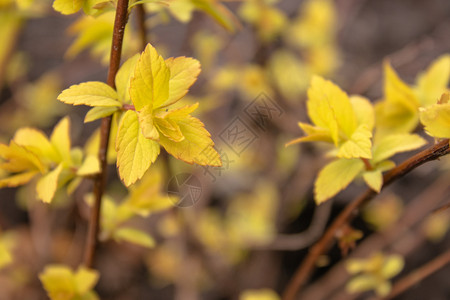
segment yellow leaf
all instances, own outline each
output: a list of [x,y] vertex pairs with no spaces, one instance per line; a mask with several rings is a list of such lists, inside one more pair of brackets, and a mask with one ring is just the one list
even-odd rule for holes
[[3,163],[2,168],[7,170],[11,172],[18,172],[30,169],[31,170],[36,170],[42,173],[46,172],[46,167],[37,156],[36,154],[30,151],[19,145],[12,140],[9,146],[0,143],[0,157],[1,157],[8,162]]
[[77,292],[79,295],[83,295],[89,292],[89,291],[93,289],[99,278],[100,277],[98,271],[92,270],[93,269],[88,269],[82,266],[77,271],[74,275],[74,279],[76,287]]
[[158,131],[171,140],[175,142],[179,142],[183,140],[184,138],[180,128],[176,122],[167,117],[165,118],[160,118],[156,117],[155,120],[155,124],[158,129]]
[[330,132],[328,129],[324,129],[304,123],[299,122],[298,124],[301,129],[306,133],[306,136],[295,139],[285,144],[286,147],[295,144],[302,142],[315,141],[321,141],[333,143],[333,140],[331,139]]
[[80,176],[84,176],[96,174],[100,172],[100,163],[96,155],[88,155],[85,159],[83,163],[77,171],[77,175]]
[[124,227],[120,228],[114,232],[114,236],[115,240],[119,242],[121,241],[125,241],[145,247],[149,248],[153,248],[155,246],[155,242],[153,238],[148,234],[147,233],[137,229],[128,227]]
[[373,158],[371,162],[376,163],[380,162],[391,157],[396,154],[402,152],[410,151],[421,147],[426,144],[425,140],[419,136],[415,134],[392,134],[384,137],[379,140],[379,142],[375,143],[373,150]]
[[351,96],[350,99],[351,104],[353,108],[357,121],[358,125],[365,124],[368,130],[372,131],[375,123],[375,113],[374,108],[371,102],[367,99],[361,96]]
[[169,93],[169,87],[170,71],[162,57],[158,54],[156,50],[152,45],[148,44],[144,51],[141,55],[135,67],[134,75],[131,79],[130,86],[130,93],[131,99],[135,107],[136,111],[140,111],[145,105],[150,105],[154,108],[161,106],[168,99]]
[[117,157],[117,164],[120,177],[126,186],[129,186],[141,178],[150,166],[156,159],[160,151],[159,144],[144,137],[140,128],[137,113],[129,110],[125,113],[120,122],[116,141]]
[[345,142],[339,146],[339,150],[337,156],[343,158],[368,158],[368,159],[372,158],[372,153],[371,149],[372,145],[371,139],[372,135],[371,131],[367,129],[366,125],[362,124],[354,132],[350,138],[350,139]]
[[61,163],[58,167],[48,173],[38,180],[36,187],[37,197],[41,200],[46,203],[50,203],[55,193],[57,188],[58,180],[60,174],[63,168]]
[[380,170],[375,170],[371,171],[367,171],[363,173],[363,178],[366,183],[370,188],[378,193],[379,193],[383,184],[383,178],[382,174]]
[[96,106],[119,107],[121,106],[121,103],[117,100],[118,96],[115,90],[108,85],[102,82],[92,81],[90,82],[85,82],[77,85],[73,85],[69,88],[63,91],[57,98],[59,100],[67,104],[78,105]]
[[247,290],[243,291],[239,297],[239,300],[279,300],[280,298],[273,290],[267,289],[261,289],[259,290]]
[[423,73],[418,76],[417,82],[416,93],[419,100],[422,106],[426,107],[436,103],[442,93],[446,91],[450,75],[450,54],[445,54],[434,61],[430,67]]
[[169,58],[165,60],[166,66],[170,69],[169,92],[167,101],[163,103],[158,106],[154,106],[155,108],[160,107],[165,107],[170,105],[176,102],[180,99],[185,96],[189,89],[196,80],[201,70],[200,67],[200,63],[196,59],[184,57],[179,57],[175,58]]
[[221,166],[222,164],[220,156],[214,148],[213,149],[214,144],[210,137],[209,132],[204,128],[204,124],[198,119],[189,115],[183,118],[171,118],[177,123],[184,138],[182,141],[178,142],[173,141],[163,135],[160,135],[160,144],[172,155],[176,158],[191,164],[196,163],[200,165]]
[[316,203],[319,204],[336,195],[338,192],[347,187],[364,168],[364,163],[359,159],[338,159],[328,164],[320,171],[315,183],[314,191]]
[[80,10],[85,0],[55,0],[53,4],[54,9],[62,14],[66,15],[73,14]]
[[92,107],[87,113],[85,117],[84,122],[85,123],[91,122],[111,115],[120,109],[117,107]]
[[311,85],[308,91],[308,99],[307,104],[308,114],[314,124],[322,128],[330,130],[331,137],[336,145],[338,144],[340,131],[349,139],[357,127],[357,121],[350,101],[346,93],[333,83],[318,76],[314,76],[311,81]]
[[25,172],[18,174],[13,175],[5,178],[1,178],[0,181],[0,188],[7,187],[14,187],[28,183],[33,177],[39,173],[38,171],[27,171],[29,172]]
[[17,144],[25,148],[29,151],[35,153],[39,157],[46,158],[50,160],[57,160],[58,156],[53,146],[43,132],[32,128],[20,128],[16,133],[13,139]]
[[140,56],[138,53],[127,60],[120,68],[115,78],[115,83],[117,91],[119,101],[123,103],[130,103],[130,96],[129,92],[130,82],[132,76],[134,72],[135,67]]
[[60,159],[69,165],[71,164],[71,155],[70,151],[71,147],[70,132],[70,119],[67,117],[65,117],[56,125],[51,135],[50,140],[52,144],[56,150],[59,155]]
[[148,139],[151,139],[157,141],[159,140],[159,134],[157,129],[154,123],[153,110],[151,104],[146,104],[141,110],[138,115],[139,123],[139,125],[142,131],[143,136]]
[[230,10],[226,9],[228,8],[222,4],[217,0],[191,0],[195,7],[200,10],[204,12],[210,16],[219,24],[229,31],[234,32],[236,26],[239,26],[239,22]]
[[420,110],[420,119],[421,123],[425,126],[425,131],[430,135],[436,138],[450,138],[450,102],[446,102],[448,103],[436,104]]

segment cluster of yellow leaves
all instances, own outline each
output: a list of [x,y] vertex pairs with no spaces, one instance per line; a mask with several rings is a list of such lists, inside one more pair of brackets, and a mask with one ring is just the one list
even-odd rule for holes
[[[148,233],[126,224],[131,220],[137,216],[146,217],[151,214],[171,208],[177,200],[167,195],[163,195],[160,191],[162,186],[162,178],[160,170],[156,168],[151,168],[146,174],[139,183],[130,188],[128,196],[119,203],[107,195],[104,195],[102,200],[101,227],[100,237],[102,240],[113,239],[118,242],[124,241],[149,248],[153,247],[155,243],[152,237]],[[86,201],[90,204],[94,201],[92,193],[86,197]]]
[[100,299],[93,289],[99,278],[99,274],[97,271],[83,267],[78,268],[78,269],[75,273],[68,267],[64,265],[48,265],[39,276],[39,278],[51,300],[98,300]]
[[[5,177],[0,179],[0,187],[14,187],[28,183],[35,177],[39,177],[36,184],[37,198],[45,202],[50,203],[58,187],[60,187],[77,176],[88,176],[99,172],[100,166],[96,156],[87,156],[83,158],[83,152],[77,148],[71,149],[70,132],[70,120],[66,117],[59,122],[55,127],[49,139],[44,133],[36,129],[30,128],[23,128],[18,130],[13,138],[8,145],[0,144],[0,169],[8,172]],[[74,179],[75,184],[80,182]]]
[[98,14],[107,9],[114,8],[115,1],[107,0],[55,0],[53,3],[53,8],[62,14],[66,15],[73,14],[77,12],[81,9],[83,9],[84,13],[88,15],[93,15]]
[[[415,86],[410,86],[401,80],[387,61],[384,66],[384,99],[376,104],[376,112],[377,126],[378,130],[377,135],[411,132],[416,128],[419,122],[419,108],[424,109],[429,109],[428,113],[423,112],[423,119],[426,123],[428,120],[433,119],[433,114],[436,114],[436,104],[442,94],[446,91],[450,76],[450,55],[446,54],[435,60],[426,71],[418,75]],[[438,120],[446,119],[442,115]],[[427,119],[427,114],[431,117]]]
[[388,159],[397,153],[416,149],[424,145],[426,141],[417,135],[408,133],[387,135],[373,142],[372,138],[375,121],[374,109],[370,101],[360,96],[349,96],[337,86],[331,82],[315,75],[309,88],[307,105],[308,115],[314,125],[299,122],[299,126],[307,135],[289,142],[288,145],[310,141],[322,141],[333,145],[334,149],[330,154],[338,158],[321,170],[315,183],[315,199],[318,204],[332,197],[351,183],[357,176],[361,176],[372,189],[379,192],[382,186],[382,172],[390,169],[396,165]]
[[366,259],[348,259],[346,265],[347,271],[351,274],[357,274],[347,284],[346,290],[351,293],[362,292],[374,289],[378,296],[383,297],[390,293],[391,287],[390,279],[395,276],[403,269],[404,261],[402,257],[398,255],[392,255],[386,256],[381,253],[377,253]]
[[152,46],[148,45],[142,55],[136,55],[125,62],[116,76],[116,85],[117,91],[102,82],[88,82],[72,86],[64,91],[58,96],[59,100],[68,104],[93,106],[86,116],[85,121],[91,121],[111,114],[122,109],[126,110],[120,120],[116,139],[117,163],[120,177],[127,187],[141,178],[160,153],[160,145],[175,157],[189,163],[196,163],[200,165],[221,166],[221,161],[208,132],[201,121],[190,114],[198,107],[198,103],[174,109],[169,107],[184,97],[190,87],[195,81],[200,71],[200,65],[196,59],[183,57],[163,59]]

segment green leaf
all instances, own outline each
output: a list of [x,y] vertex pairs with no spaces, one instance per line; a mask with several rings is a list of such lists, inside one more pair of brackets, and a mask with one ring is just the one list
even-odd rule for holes
[[373,157],[372,161],[374,164],[380,162],[389,158],[398,153],[403,152],[410,151],[421,147],[426,144],[425,140],[416,134],[392,134],[384,137],[380,139],[381,140],[374,145],[373,153]]
[[143,247],[152,248],[155,246],[155,242],[153,238],[148,234],[147,233],[137,229],[128,227],[123,227],[121,228],[120,228],[114,232],[114,239],[119,242],[121,241],[125,241],[142,246]]
[[162,57],[158,54],[156,50],[152,45],[148,44],[144,51],[141,55],[135,67],[134,75],[131,79],[130,88],[130,93],[131,99],[135,107],[136,111],[140,111],[145,105],[150,105],[154,109],[158,107],[168,99],[169,91],[169,87],[170,71]]
[[120,177],[126,186],[129,186],[141,178],[150,166],[156,159],[159,154],[160,150],[159,144],[144,137],[140,128],[137,113],[129,110],[125,113],[120,122],[116,141],[117,157],[117,164]]
[[320,172],[315,182],[315,186],[314,190],[316,203],[319,204],[336,195],[340,191],[347,187],[364,169],[364,163],[359,159],[338,159],[325,166]]
[[117,107],[92,107],[87,113],[85,117],[84,122],[85,123],[91,122],[111,115],[120,109]]
[[39,199],[46,203],[50,203],[53,198],[57,188],[59,175],[60,175],[63,168],[61,163],[57,168],[48,173],[38,180],[36,187],[37,194],[38,198]]
[[108,85],[102,82],[90,81],[92,82],[87,82],[76,85],[73,85],[69,88],[63,91],[57,98],[59,100],[67,104],[79,105],[96,106],[117,107],[121,107],[122,105],[117,99],[118,97],[116,91]]

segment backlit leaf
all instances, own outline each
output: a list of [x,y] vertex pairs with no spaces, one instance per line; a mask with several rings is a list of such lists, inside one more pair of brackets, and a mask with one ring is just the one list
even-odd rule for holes
[[339,146],[338,157],[347,158],[368,158],[368,159],[372,158],[372,154],[371,150],[372,144],[371,139],[372,135],[371,131],[367,129],[366,125],[363,124],[356,129],[352,135],[349,140],[345,141],[342,145]]
[[145,247],[149,248],[153,248],[155,244],[155,242],[153,238],[148,234],[147,233],[137,229],[128,227],[124,227],[120,228],[114,232],[114,238],[118,241],[125,241]]
[[418,76],[417,82],[416,93],[419,100],[422,106],[426,107],[436,103],[442,93],[446,91],[449,80],[450,74],[450,55],[447,54],[440,57],[432,63],[432,65],[423,73]]
[[450,138],[450,102],[446,102],[448,103],[436,104],[420,110],[420,119],[421,123],[425,126],[425,131],[430,135],[437,138]]
[[421,147],[426,144],[425,140],[419,136],[415,134],[392,134],[384,137],[380,139],[380,141],[375,144],[373,150],[373,157],[372,162],[377,163],[389,158],[398,153],[403,152],[410,151]]
[[127,187],[129,186],[141,178],[159,154],[160,150],[159,144],[144,137],[140,128],[137,113],[129,110],[125,113],[120,122],[116,143],[117,155],[117,164],[120,177]]
[[118,107],[102,107],[98,106],[100,107],[94,107],[89,110],[86,114],[84,121],[84,123],[86,123],[94,121],[111,115],[119,109]]
[[364,163],[359,159],[338,159],[328,164],[320,171],[316,180],[314,190],[316,203],[319,204],[336,195],[340,191],[347,187],[364,168]]
[[121,104],[117,99],[118,97],[116,91],[108,85],[102,82],[90,81],[92,82],[85,82],[77,85],[73,85],[69,88],[65,90],[59,95],[57,99],[67,104],[79,105],[96,106],[107,106],[112,107],[116,106],[120,108]]
[[63,170],[61,163],[58,167],[48,173],[38,180],[36,187],[37,197],[41,200],[46,203],[50,203],[55,193],[57,188],[59,175],[61,174],[62,168]]

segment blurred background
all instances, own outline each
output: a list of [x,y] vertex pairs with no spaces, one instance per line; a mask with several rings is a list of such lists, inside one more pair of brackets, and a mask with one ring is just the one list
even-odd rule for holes
[[[110,165],[101,236],[103,240],[96,254],[94,266],[101,274],[96,290],[101,299],[277,299],[314,242],[320,237],[324,229],[346,204],[366,189],[362,182],[354,184],[326,203],[316,207],[313,195],[313,184],[318,172],[328,160],[323,147],[306,143],[285,148],[286,143],[303,134],[296,123],[308,121],[305,104],[307,90],[312,74],[318,74],[333,81],[349,94],[360,94],[375,102],[383,97],[383,61],[388,60],[406,83],[413,85],[417,78],[434,60],[450,51],[450,2],[446,0],[335,0],[278,0],[217,1],[216,14],[189,6],[189,0],[173,0],[170,6],[155,3],[145,4],[146,39],[165,57],[190,56],[201,61],[202,72],[189,93],[179,104],[200,102],[197,114],[210,132],[223,161],[223,167],[217,168],[189,165],[163,154],[130,194],[117,177],[113,154]],[[72,144],[90,151],[85,143],[92,143],[100,122],[82,123],[88,108],[69,106],[56,101],[58,94],[70,85],[93,80],[106,81],[114,12],[95,18],[79,13],[65,17],[52,9],[52,0],[14,1],[2,0],[0,6],[0,141],[7,144],[19,127],[36,127],[48,134],[64,115],[70,116]],[[450,247],[448,211],[437,215],[430,212],[450,201],[449,160],[443,159],[422,166],[383,191],[353,222],[349,230],[356,238],[333,247],[321,260],[299,299],[370,299],[374,291],[348,292],[345,286],[352,276],[347,272],[344,261],[349,257],[368,258],[374,253],[399,254],[405,259],[405,266],[399,276],[409,273]],[[81,261],[87,228],[92,181],[85,179],[75,191],[60,190],[51,206],[37,201],[32,186],[0,189],[0,299],[48,299],[37,276],[48,263],[61,263],[76,268]],[[448,265],[395,299],[450,299],[449,270]],[[122,61],[143,49],[138,16],[132,11],[126,31]],[[125,226],[138,228],[153,238],[155,245],[111,238],[113,230]],[[123,201],[145,201],[147,210],[124,221],[117,217]],[[393,158],[398,163],[412,154],[406,153]]]

